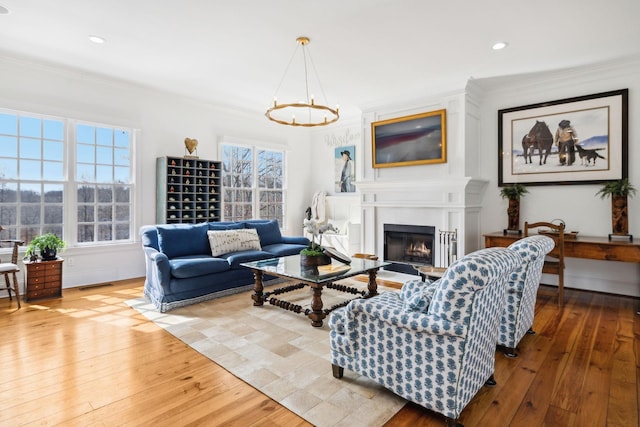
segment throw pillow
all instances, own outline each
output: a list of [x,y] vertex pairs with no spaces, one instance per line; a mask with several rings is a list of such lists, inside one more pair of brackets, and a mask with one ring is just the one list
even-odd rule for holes
[[272,220],[267,222],[262,223],[254,222],[253,223],[249,222],[246,223],[247,228],[256,229],[260,238],[260,243],[263,247],[269,245],[273,244],[282,243],[282,237],[279,225],[277,220]]
[[167,225],[157,227],[158,237],[158,244],[160,251],[167,255],[169,259],[183,256],[207,254],[209,250],[207,238],[207,234],[208,226],[206,222],[201,224],[187,225],[183,224]]
[[207,232],[212,256],[216,257],[228,253],[252,250],[261,250],[260,239],[255,229],[240,229],[236,230],[210,230]]

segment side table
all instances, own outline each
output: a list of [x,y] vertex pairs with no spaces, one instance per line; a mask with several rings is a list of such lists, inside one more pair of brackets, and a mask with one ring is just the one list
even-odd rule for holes
[[29,301],[37,299],[52,298],[57,298],[62,297],[62,266],[64,261],[61,257],[55,260],[49,261],[37,261],[33,262],[27,261],[24,262],[25,268],[25,301]]

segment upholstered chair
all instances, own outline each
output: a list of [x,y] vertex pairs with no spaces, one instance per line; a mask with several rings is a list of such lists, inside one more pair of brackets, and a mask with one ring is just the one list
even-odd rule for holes
[[334,377],[342,378],[345,368],[373,380],[402,397],[426,408],[444,415],[449,423],[456,423],[461,412],[484,384],[495,384],[493,378],[497,337],[508,275],[523,262],[516,251],[505,248],[487,248],[472,253],[454,262],[446,271],[442,278],[433,283],[416,281],[405,284],[400,292],[386,292],[372,298],[354,300],[344,307],[333,312],[330,318],[330,346]]
[[521,256],[522,261],[518,268],[511,273],[507,285],[505,303],[502,316],[498,338],[498,345],[503,349],[506,356],[511,357],[517,357],[516,347],[526,333],[533,334],[534,314],[537,292],[540,283],[545,256],[554,248],[554,240],[548,236],[540,235],[534,235],[518,240],[508,247]]

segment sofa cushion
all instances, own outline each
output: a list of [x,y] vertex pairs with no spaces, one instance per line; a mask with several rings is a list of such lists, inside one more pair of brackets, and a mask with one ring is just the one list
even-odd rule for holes
[[209,254],[209,246],[207,238],[207,234],[208,227],[207,223],[190,225],[180,224],[158,226],[158,243],[160,251],[166,254],[169,259],[177,257],[192,255],[200,255]]
[[235,230],[209,230],[207,233],[209,241],[211,254],[215,257],[221,255],[235,252],[251,250],[261,250],[260,239],[255,229],[239,229]]
[[309,246],[306,244],[293,244],[277,243],[269,245],[262,246],[262,250],[270,253],[275,257],[280,257],[300,254],[298,253]]
[[282,242],[282,237],[279,225],[276,219],[262,223],[256,222],[252,222],[246,223],[247,228],[252,228],[257,230],[260,237],[260,242],[262,246],[265,246],[273,244]]
[[266,259],[273,258],[273,255],[267,252],[262,251],[258,250],[250,250],[248,251],[236,252],[224,255],[224,257],[232,269],[244,268],[239,264],[243,263],[262,260]]
[[217,273],[226,271],[230,269],[229,263],[225,259],[210,257],[212,256],[188,256],[175,258],[169,261],[172,276],[178,278],[187,278],[200,276],[213,273]]
[[222,222],[220,223],[209,223],[208,227],[210,231],[211,230],[226,230],[243,229],[245,228],[244,223],[239,222],[239,223]]

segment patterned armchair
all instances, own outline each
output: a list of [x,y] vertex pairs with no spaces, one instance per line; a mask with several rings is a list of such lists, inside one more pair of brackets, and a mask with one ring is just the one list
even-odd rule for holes
[[506,357],[517,357],[515,350],[518,344],[526,333],[534,334],[532,330],[537,292],[541,278],[543,265],[545,257],[554,247],[554,240],[547,236],[535,235],[518,240],[509,246],[510,249],[519,253],[522,258],[522,263],[510,276],[507,285],[507,290],[498,339],[498,346],[503,347]]
[[400,292],[388,292],[369,299],[354,300],[344,307],[333,312],[329,320],[330,329],[331,360],[335,378],[342,378],[345,368],[372,379],[400,396],[447,417],[449,422],[456,422],[462,410],[485,383],[494,385],[493,378],[497,336],[508,275],[523,262],[515,251],[504,248],[487,248],[467,255],[452,264],[441,279],[432,283],[415,280],[405,284]]

